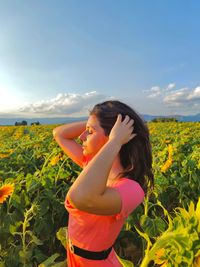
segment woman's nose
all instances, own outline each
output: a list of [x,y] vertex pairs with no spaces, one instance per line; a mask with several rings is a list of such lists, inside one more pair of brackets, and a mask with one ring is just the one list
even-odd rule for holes
[[86,139],[87,131],[84,131],[84,133],[83,131],[79,137],[81,141],[85,141]]

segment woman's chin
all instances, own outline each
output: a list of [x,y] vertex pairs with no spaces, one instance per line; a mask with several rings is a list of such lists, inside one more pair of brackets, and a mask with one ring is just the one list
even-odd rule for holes
[[88,152],[89,151],[83,150],[83,155],[91,158],[94,156],[93,154]]
[[83,150],[83,155],[85,156],[89,156],[89,153],[85,150]]

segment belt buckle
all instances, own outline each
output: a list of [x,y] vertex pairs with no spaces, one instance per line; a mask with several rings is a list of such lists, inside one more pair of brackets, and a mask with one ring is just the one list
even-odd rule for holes
[[74,253],[74,247],[71,240],[69,239],[68,238],[68,243],[69,249],[71,253]]

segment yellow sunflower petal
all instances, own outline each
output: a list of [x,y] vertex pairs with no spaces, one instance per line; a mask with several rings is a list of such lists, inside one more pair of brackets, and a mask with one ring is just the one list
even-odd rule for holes
[[12,184],[7,184],[3,185],[0,189],[0,203],[3,203],[6,199],[8,197],[13,193],[14,189],[14,185]]

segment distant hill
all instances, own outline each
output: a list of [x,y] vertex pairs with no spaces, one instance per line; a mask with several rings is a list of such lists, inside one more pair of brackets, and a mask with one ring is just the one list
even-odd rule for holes
[[[20,122],[23,120],[27,121],[28,125],[29,125],[34,122],[39,121],[41,125],[50,124],[61,124],[73,122],[77,121],[86,120],[89,118],[87,117],[61,117],[56,118],[0,118],[0,125],[15,125],[15,122]],[[155,115],[141,114],[145,121],[150,121],[155,118],[162,117],[174,117],[178,119],[178,121],[185,122],[196,122],[200,121],[200,112],[199,114],[193,115],[184,116],[182,115],[173,115],[165,116]]]
[[0,118],[0,125],[15,125],[15,122],[20,122],[24,120],[27,121],[28,125],[32,124],[31,123],[39,121],[41,125],[50,124],[60,124],[69,123],[77,121],[86,120],[89,118],[87,117],[78,117],[80,118],[74,117],[63,117],[61,118]]
[[183,116],[182,115],[181,120],[186,122],[189,121],[187,122],[191,121],[196,122],[200,122],[200,113],[197,113],[199,114],[188,116]]
[[140,115],[147,121],[150,121],[155,118],[159,118],[170,117],[176,118],[178,121],[185,122],[196,122],[200,121],[200,112],[199,114],[193,115],[183,116],[185,115],[171,115],[167,116],[153,115],[144,114]]

